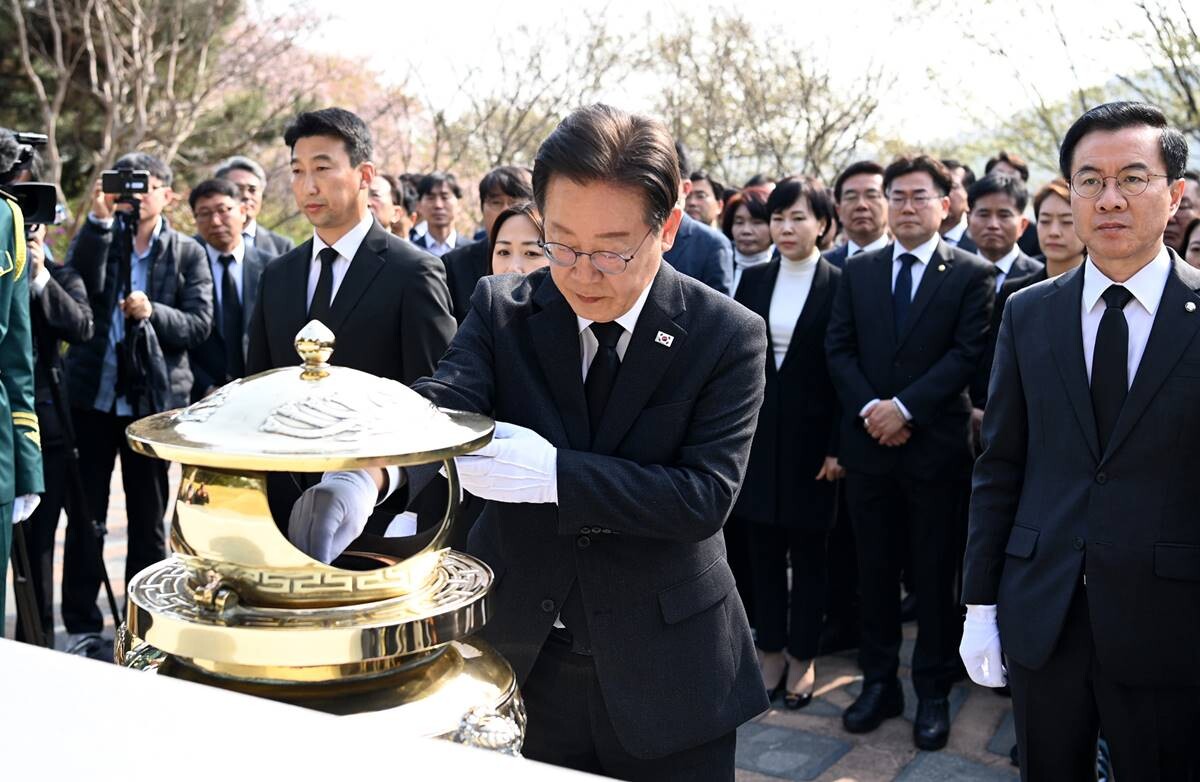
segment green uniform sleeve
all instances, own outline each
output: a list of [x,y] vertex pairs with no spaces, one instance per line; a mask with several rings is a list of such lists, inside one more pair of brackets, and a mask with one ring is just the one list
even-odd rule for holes
[[0,466],[11,468],[12,481],[10,486],[0,486],[0,502],[11,499],[4,490],[9,489],[14,496],[44,492],[44,487],[39,423],[35,411],[34,382],[30,312],[29,276],[27,266],[23,218],[18,206],[10,201],[4,201],[3,213],[0,217],[0,236],[3,240],[5,256],[0,271],[0,319],[5,321],[0,327],[0,382],[4,387],[8,410],[3,413],[11,418],[12,464],[3,466],[4,455],[0,453]]

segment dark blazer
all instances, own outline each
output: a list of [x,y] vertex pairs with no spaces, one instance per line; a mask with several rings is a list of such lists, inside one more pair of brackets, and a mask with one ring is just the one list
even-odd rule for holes
[[663,254],[663,258],[677,270],[702,282],[715,290],[728,295],[732,287],[733,269],[732,245],[722,233],[691,218],[684,213],[672,249]]
[[1004,301],[1009,294],[1005,292],[1006,286],[1010,291],[1016,289],[1014,285],[1043,272],[1044,279],[1044,263],[1019,252],[996,295],[996,302],[992,312],[992,318],[987,347],[979,363],[971,384],[971,393],[972,403],[975,408],[984,409],[987,397],[987,385],[991,370],[996,338],[999,328]]
[[972,254],[978,254],[978,248],[974,240],[970,237],[968,233],[964,232],[956,248]]
[[257,250],[268,260],[282,255],[294,249],[296,243],[291,239],[268,229],[258,222],[252,246]]
[[471,296],[479,279],[491,273],[489,249],[489,243],[486,238],[470,244],[457,247],[444,255],[441,259],[445,269],[447,284],[451,298],[453,315],[459,324],[463,322],[470,307]]
[[1004,311],[983,430],[985,448],[975,467],[962,600],[969,604],[996,604],[1004,653],[1027,668],[1040,669],[1054,649],[1076,588],[1086,588],[1095,653],[1110,678],[1133,686],[1192,687],[1200,685],[1200,491],[1194,468],[1200,457],[1200,273],[1171,253],[1174,270],[1167,281],[1140,364],[1105,452],[1100,452],[1082,341],[1081,312],[1084,266],[1011,295]]
[[[63,427],[51,393],[52,373],[57,372],[61,376],[63,364],[60,349],[62,342],[72,345],[86,343],[92,336],[94,329],[93,317],[85,286],[75,269],[47,260],[45,266],[51,276],[41,293],[31,293],[30,317],[32,325],[34,360],[35,404],[40,424],[43,449],[63,441]],[[65,399],[68,391],[64,385],[62,392]]]
[[[231,379],[226,377],[227,346],[223,335],[221,318],[214,315],[213,327],[206,341],[189,352],[195,378],[192,397],[193,401],[199,399],[208,388],[223,385]],[[241,268],[242,280],[243,339],[237,347],[245,356],[249,343],[253,310],[258,297],[260,279],[268,258],[254,247],[246,245]],[[214,310],[216,297],[214,292]]]
[[[768,322],[765,362],[765,391],[746,476],[733,513],[739,518],[813,531],[829,530],[834,522],[836,483],[814,480],[826,456],[837,454],[836,438],[840,416],[837,399],[828,370],[823,344],[841,271],[823,259],[818,263],[807,300],[794,328],[782,365],[777,370]],[[765,265],[744,270],[734,299],[768,321],[772,297],[782,261],[776,259]]]
[[[195,241],[172,230],[164,216],[162,229],[152,251],[147,295],[153,305],[150,321],[165,359],[169,388],[168,405],[180,408],[188,404],[193,378],[187,351],[203,342],[210,332],[212,315],[212,279],[205,252]],[[88,219],[75,237],[68,252],[67,264],[77,272],[86,287],[95,325],[93,336],[88,342],[72,346],[68,353],[69,394],[73,407],[91,408],[96,397],[109,335],[112,314],[118,300],[119,286],[120,242],[113,242],[113,230],[103,228]]]
[[[431,372],[455,332],[442,262],[383,230],[374,222],[352,261],[332,303],[332,322],[326,324],[338,338],[330,362],[407,383]],[[307,284],[312,255],[311,238],[292,251],[265,264],[249,330],[247,375],[276,367],[300,364],[292,342],[296,334],[307,322]]]
[[848,256],[848,244],[844,243],[836,247],[823,253],[822,257],[831,264],[839,269],[843,269]]
[[595,668],[613,726],[623,747],[636,757],[653,758],[690,748],[728,733],[768,707],[747,622],[726,558],[722,529],[744,475],[764,383],[765,330],[761,318],[663,263],[659,269],[621,365],[610,404],[592,444],[581,370],[576,316],[545,268],[525,276],[503,275],[483,278],[474,293],[471,311],[432,377],[412,386],[438,405],[483,413],[536,431],[557,447],[558,505],[488,503],[471,534],[468,550],[490,564],[497,578],[491,596],[492,615],[482,633],[512,664],[520,683],[526,679],[568,594],[576,581],[587,613]]
[[[894,243],[880,250],[851,258],[844,269],[827,332],[826,345],[830,370],[843,410],[839,460],[847,468],[878,476],[896,471],[911,478],[952,477],[956,471],[968,472],[972,458],[969,423],[971,404],[967,388],[986,345],[995,291],[993,264],[939,241],[919,284],[901,333],[896,335],[892,315],[892,276]],[[904,446],[882,447],[867,433],[858,414],[868,401],[898,397],[912,415],[912,436]]]

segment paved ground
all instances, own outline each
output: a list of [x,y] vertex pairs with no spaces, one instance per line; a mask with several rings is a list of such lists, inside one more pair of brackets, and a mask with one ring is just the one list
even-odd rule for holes
[[[949,746],[939,753],[919,752],[912,746],[911,721],[917,703],[910,688],[906,691],[906,716],[890,720],[872,734],[855,737],[841,728],[840,713],[859,693],[862,679],[851,654],[822,657],[817,664],[817,696],[807,708],[791,712],[779,704],[740,731],[738,751],[738,782],[770,782],[774,780],[812,780],[823,782],[1010,782],[1018,777],[1007,756],[1014,739],[1009,700],[968,683],[957,685],[951,696],[953,726]],[[123,605],[123,570],[125,547],[124,497],[120,487],[119,474],[115,474],[109,513],[106,559],[118,600]],[[10,590],[5,612],[5,636],[11,639],[16,615]],[[61,550],[65,522],[60,524],[56,557],[56,607],[61,576]],[[901,660],[910,659],[913,629],[908,626]],[[66,637],[58,616],[57,642],[61,649]],[[172,497],[179,469],[172,468]],[[112,637],[111,619],[105,633]]]

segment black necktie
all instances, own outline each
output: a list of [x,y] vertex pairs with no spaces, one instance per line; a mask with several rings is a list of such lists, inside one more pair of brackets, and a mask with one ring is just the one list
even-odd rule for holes
[[321,263],[321,269],[317,285],[308,312],[309,319],[315,319],[321,321],[325,326],[330,326],[333,291],[333,263],[339,256],[338,252],[330,246],[321,250],[318,257]]
[[857,247],[852,250],[848,250],[847,257],[853,257],[863,251],[861,247]]
[[615,321],[606,323],[592,323],[589,327],[598,341],[599,345],[597,352],[589,368],[585,382],[585,393],[587,401],[592,441],[595,441],[600,420],[609,399],[620,365],[620,359],[617,349],[617,344],[624,331],[622,326]]
[[1100,451],[1104,452],[1128,392],[1128,325],[1123,310],[1132,298],[1132,293],[1122,285],[1109,285],[1102,295],[1106,305],[1097,333],[1093,355],[1091,382],[1091,392],[1099,439]]
[[897,258],[902,264],[895,281],[893,293],[893,308],[895,331],[898,336],[906,320],[912,299],[912,264],[918,260],[913,254],[906,253],[901,255]]
[[235,259],[232,255],[220,255],[218,261],[222,267],[221,300],[221,331],[225,345],[227,381],[244,376],[245,368],[243,350],[243,309],[231,267]]

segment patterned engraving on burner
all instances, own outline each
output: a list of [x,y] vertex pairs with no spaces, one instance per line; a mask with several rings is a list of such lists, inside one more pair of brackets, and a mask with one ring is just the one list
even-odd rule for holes
[[[406,401],[406,397],[387,385],[380,383],[366,392],[362,397],[354,398],[315,395],[303,400],[290,401],[274,409],[260,427],[260,431],[307,440],[330,439],[337,441],[352,441],[367,431],[374,437],[397,431],[401,425],[400,417],[390,413]],[[437,411],[429,404],[430,414]]]

